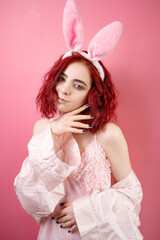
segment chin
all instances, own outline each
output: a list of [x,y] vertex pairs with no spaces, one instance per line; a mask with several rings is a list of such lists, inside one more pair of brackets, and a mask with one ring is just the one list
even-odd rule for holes
[[57,110],[62,114],[72,111],[72,109],[69,109],[65,107],[61,107],[57,106]]
[[64,104],[56,104],[56,107],[59,112],[63,114],[66,113],[76,110],[76,109],[81,107],[82,106],[84,105],[82,104],[83,105],[71,106],[67,106]]

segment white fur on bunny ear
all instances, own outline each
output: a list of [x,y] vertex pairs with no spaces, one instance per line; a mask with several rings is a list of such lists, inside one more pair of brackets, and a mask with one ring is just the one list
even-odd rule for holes
[[81,16],[76,3],[74,0],[67,0],[64,10],[63,17],[63,32],[66,45],[69,50],[74,50],[76,51],[80,50],[83,44],[84,32],[83,28],[83,24]]
[[108,25],[103,28],[94,36],[89,45],[88,50],[90,56],[92,60],[96,60],[98,61],[109,55],[116,45],[119,39],[122,32],[122,27],[123,29],[121,22],[117,21],[114,22]]

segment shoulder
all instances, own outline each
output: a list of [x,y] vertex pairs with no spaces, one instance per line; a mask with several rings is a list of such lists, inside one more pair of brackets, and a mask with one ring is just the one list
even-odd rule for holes
[[49,119],[45,118],[43,119],[41,119],[37,121],[34,125],[33,130],[33,135],[35,135],[39,134],[46,128],[50,121]]
[[129,156],[128,148],[126,140],[122,131],[120,127],[114,123],[110,122],[105,125],[105,126],[100,132],[98,135],[100,141],[102,146],[103,146],[104,150],[105,151],[109,161],[110,161],[113,174],[117,182],[118,181],[122,179],[128,175],[131,169],[131,166]]
[[103,142],[104,141],[105,143],[112,144],[118,142],[119,142],[123,139],[124,141],[124,136],[120,127],[116,124],[112,122],[108,122],[100,132],[98,135],[99,135]]

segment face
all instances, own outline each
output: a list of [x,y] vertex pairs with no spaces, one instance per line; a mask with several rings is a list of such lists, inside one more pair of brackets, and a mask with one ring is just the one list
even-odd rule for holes
[[56,89],[58,95],[58,99],[55,105],[60,114],[63,114],[74,110],[87,103],[87,96],[92,84],[91,76],[90,72],[88,68],[84,63],[80,62],[75,62],[70,64],[69,64],[67,68],[63,71],[59,77],[57,82]]

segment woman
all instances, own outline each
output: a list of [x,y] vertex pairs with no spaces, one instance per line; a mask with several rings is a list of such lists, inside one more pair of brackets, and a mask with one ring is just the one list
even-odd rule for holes
[[[127,145],[125,138],[120,128],[113,121],[115,117],[115,111],[117,104],[115,92],[110,75],[104,66],[101,61],[92,60],[94,54],[91,54],[92,44],[87,53],[77,50],[77,45],[72,49],[76,51],[70,51],[58,60],[46,75],[42,86],[37,97],[37,104],[40,108],[42,114],[45,118],[40,120],[35,124],[32,137],[28,145],[29,156],[24,160],[21,171],[17,176],[14,183],[17,196],[23,208],[30,214],[31,214],[40,225],[40,229],[38,237],[39,240],[49,240],[53,239],[58,240],[70,239],[77,240],[94,240],[101,239],[114,240],[141,239],[143,238],[138,229],[140,223],[139,219],[140,205],[142,198],[142,191],[140,183],[131,167]],[[68,8],[70,11],[73,1],[68,0]],[[111,175],[116,183],[111,185]],[[71,42],[73,43],[73,36],[71,36]]]
[[[103,66],[106,76],[103,84],[99,90],[100,77],[95,74],[96,70],[92,64],[77,52],[73,55],[63,60],[60,58],[47,75],[37,98],[37,102],[40,106],[41,112],[48,118],[39,120],[34,127],[34,135],[28,145],[29,155],[24,162],[21,171],[15,181],[15,189],[18,197],[24,209],[34,217],[41,226],[38,239],[102,239],[123,239],[142,239],[137,227],[139,223],[138,217],[142,195],[140,184],[131,167],[128,151],[127,144],[120,128],[114,123],[110,121],[115,109],[115,95],[113,86],[109,74]],[[60,115],[51,121],[48,116],[57,109]],[[111,187],[111,171],[117,183]]]

